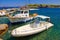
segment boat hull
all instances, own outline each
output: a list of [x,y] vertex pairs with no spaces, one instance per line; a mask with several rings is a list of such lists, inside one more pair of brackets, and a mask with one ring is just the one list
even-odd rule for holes
[[9,19],[11,23],[20,22],[26,22],[33,19],[33,17],[29,18],[16,18],[12,19],[10,17]]

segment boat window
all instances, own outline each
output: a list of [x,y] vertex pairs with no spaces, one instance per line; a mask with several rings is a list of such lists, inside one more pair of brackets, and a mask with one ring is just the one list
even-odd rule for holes
[[22,13],[23,13],[23,11],[19,11]]
[[28,13],[28,11],[23,12],[26,13]]
[[15,10],[10,10],[10,12],[13,11]]
[[20,13],[20,11],[16,11],[19,13]]

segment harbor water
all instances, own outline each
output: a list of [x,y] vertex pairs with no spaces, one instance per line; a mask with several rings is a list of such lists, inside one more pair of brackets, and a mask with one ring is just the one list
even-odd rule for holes
[[[17,37],[12,37],[9,33],[9,32],[6,33],[2,38],[2,39],[7,40],[60,40],[60,8],[41,8],[38,10],[30,10],[30,12],[31,14],[36,13],[40,14],[38,15],[43,15],[51,17],[51,21],[54,25],[54,26],[47,30],[34,35],[29,36],[25,37],[21,37],[15,38]],[[6,23],[10,23],[9,22],[8,18],[0,18],[0,24]],[[11,27],[17,26],[16,27],[21,25],[19,24],[15,25],[8,25]],[[11,28],[10,27],[10,29],[11,29]],[[7,36],[6,37],[6,35],[7,35]]]

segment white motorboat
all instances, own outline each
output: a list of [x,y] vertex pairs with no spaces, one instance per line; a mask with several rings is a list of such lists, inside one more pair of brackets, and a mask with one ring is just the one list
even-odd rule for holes
[[[35,20],[35,22],[22,26],[17,28],[13,30],[12,29],[11,35],[15,37],[18,37],[31,35],[41,32],[48,29],[49,28],[53,26],[53,24],[49,22],[45,21],[41,21]],[[36,17],[40,17],[44,19],[49,18],[50,18],[51,17],[42,16],[38,16]],[[50,20],[51,19],[49,19],[49,20]]]
[[[41,24],[40,26],[36,27],[34,26],[33,28],[30,24],[26,25],[25,25],[21,27],[19,27],[15,29],[11,32],[12,36],[17,37],[26,36],[35,34],[43,31],[48,29],[49,28],[53,26],[53,24],[49,23],[45,24]],[[38,25],[39,25],[39,24],[38,23]]]

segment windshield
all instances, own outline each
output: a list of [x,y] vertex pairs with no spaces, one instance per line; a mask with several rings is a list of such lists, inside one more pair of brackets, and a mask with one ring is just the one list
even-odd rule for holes
[[26,13],[28,13],[28,11],[23,12]]

